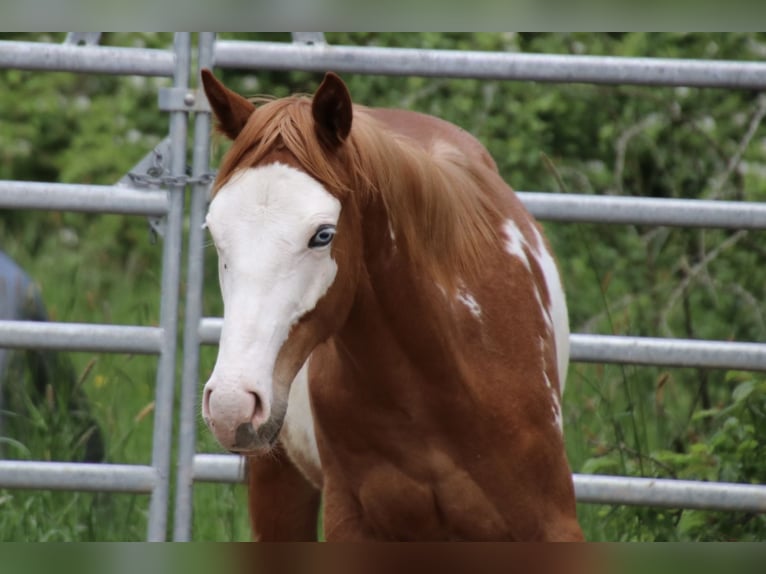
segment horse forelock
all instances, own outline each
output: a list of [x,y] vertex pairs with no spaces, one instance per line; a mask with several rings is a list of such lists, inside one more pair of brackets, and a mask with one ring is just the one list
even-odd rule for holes
[[355,106],[352,129],[346,141],[336,148],[329,148],[317,137],[311,112],[311,98],[304,96],[292,96],[284,98],[262,101],[232,145],[220,167],[213,194],[217,193],[238,170],[268,162],[270,157],[289,154],[294,164],[324,185],[328,191],[342,201],[356,201],[362,213],[371,202],[384,208],[399,246],[416,266],[450,291],[456,292],[459,278],[475,276],[484,266],[484,255],[499,245],[498,224],[503,219],[496,195],[508,189],[497,173],[463,153],[455,142],[436,140],[427,145],[394,133],[368,114],[363,106]]
[[296,95],[279,99],[260,98],[255,102],[259,105],[232,145],[221,164],[213,190],[214,195],[225,185],[238,170],[266,163],[275,152],[286,152],[292,156],[295,165],[319,181],[332,193],[340,198],[345,195],[348,189],[337,166],[330,165],[336,163],[321,145],[314,131],[311,113],[311,101],[307,96]]

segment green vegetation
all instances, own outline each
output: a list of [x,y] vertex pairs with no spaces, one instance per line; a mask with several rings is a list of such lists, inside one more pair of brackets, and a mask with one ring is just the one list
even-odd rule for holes
[[[489,147],[507,181],[520,190],[551,190],[578,193],[762,201],[766,196],[766,130],[762,125],[766,100],[756,92],[688,88],[620,87],[346,75],[354,99],[369,105],[408,107],[444,117],[474,133]],[[546,223],[565,278],[573,331],[746,341],[766,341],[766,244],[764,232]],[[759,373],[573,364],[565,400],[566,437],[572,468],[578,472],[766,483],[766,377]],[[111,183],[117,180],[167,133],[167,118],[156,109],[156,89],[168,80],[0,70],[0,179]],[[70,321],[156,324],[159,317],[160,247],[150,242],[147,224],[142,218],[40,212],[28,213],[1,211],[0,246],[37,280],[52,319]],[[766,49],[766,34],[328,34],[330,43],[434,48],[747,60],[762,60]],[[147,497],[0,490],[0,540],[120,540],[144,538]],[[71,354],[75,375],[105,436],[106,459],[112,462],[149,463],[155,357]],[[764,515],[580,505],[580,517],[589,540],[759,540],[766,536]],[[21,430],[4,441],[5,457],[60,460],[77,457],[81,432],[61,411],[66,400],[35,401],[15,417]],[[238,486],[198,485],[195,491],[195,540],[248,539],[244,494]],[[219,75],[245,95],[313,92],[320,74],[274,72],[252,73],[226,70]],[[170,47],[173,38],[166,34],[106,34],[104,44]],[[206,314],[220,313],[213,252],[206,253]],[[199,451],[218,452],[209,432],[199,429]],[[201,381],[213,365],[214,349],[203,350]],[[225,37],[282,40],[288,35],[235,35]],[[226,145],[217,139],[216,158]]]

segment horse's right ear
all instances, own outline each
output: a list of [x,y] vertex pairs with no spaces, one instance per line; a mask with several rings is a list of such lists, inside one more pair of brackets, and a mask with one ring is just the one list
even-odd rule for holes
[[255,105],[245,98],[225,87],[213,74],[209,69],[201,69],[201,78],[204,90],[213,112],[217,119],[217,128],[228,137],[233,140],[237,137],[247,122],[249,117],[255,109]]

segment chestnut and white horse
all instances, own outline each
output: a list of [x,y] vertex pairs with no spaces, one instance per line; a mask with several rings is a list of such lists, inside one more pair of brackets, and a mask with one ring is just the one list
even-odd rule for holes
[[466,131],[435,117],[402,110],[374,109],[355,104],[340,77],[328,72],[313,97],[298,96],[253,102],[231,91],[205,69],[201,78],[220,131],[234,141],[220,167],[206,223],[217,250],[224,317],[217,362],[203,392],[203,419],[225,450],[248,455],[250,517],[257,540],[315,540],[321,496],[325,537],[334,540],[580,540],[573,487],[562,435],[561,399],[568,362],[568,324],[566,304],[556,264],[537,224],[502,179],[486,149]]

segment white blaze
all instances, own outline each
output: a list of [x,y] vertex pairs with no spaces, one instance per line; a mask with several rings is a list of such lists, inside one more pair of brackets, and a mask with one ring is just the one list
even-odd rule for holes
[[225,420],[228,415],[242,417],[235,402],[240,394],[257,393],[266,409],[270,408],[274,399],[287,400],[286,396],[275,396],[272,378],[277,356],[293,325],[317,304],[333,283],[338,268],[331,256],[330,246],[312,249],[307,245],[319,226],[325,224],[336,225],[340,214],[340,203],[318,182],[303,172],[282,164],[271,164],[240,171],[217,193],[210,206],[206,222],[218,250],[220,287],[224,304],[224,321],[216,364],[206,388],[220,394],[222,402],[216,403],[217,413],[211,412],[209,418],[220,417],[218,428],[232,427],[233,422]]

